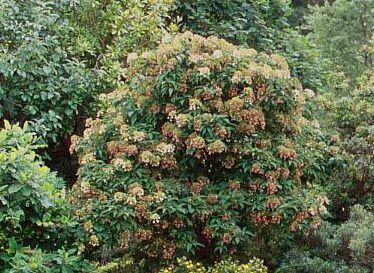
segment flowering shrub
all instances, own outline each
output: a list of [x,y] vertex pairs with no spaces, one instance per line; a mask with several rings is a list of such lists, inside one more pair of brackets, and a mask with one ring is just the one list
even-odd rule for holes
[[243,264],[229,260],[225,260],[218,263],[211,267],[206,268],[200,263],[195,263],[191,261],[184,258],[179,258],[181,259],[177,259],[177,264],[168,267],[168,268],[160,270],[159,273],[266,273],[268,269],[264,266],[262,261],[256,258],[251,260],[247,263]]
[[223,40],[211,37],[206,39],[188,32],[165,40],[155,51],[145,52],[141,55],[130,54],[127,59],[129,67],[126,71],[127,84],[113,92],[101,97],[102,105],[97,118],[87,120],[87,127],[82,138],[74,137],[71,149],[77,151],[80,163],[79,178],[71,198],[77,207],[75,215],[82,227],[78,236],[82,240],[80,250],[108,258],[126,253],[138,260],[144,259],[161,261],[194,254],[198,257],[216,258],[221,254],[238,252],[247,239],[261,230],[266,234],[275,229],[282,229],[285,234],[299,231],[311,224],[316,225],[324,208],[325,199],[310,184],[323,173],[324,146],[319,133],[303,115],[303,90],[298,81],[290,76],[287,64],[284,58],[237,47]]
[[[167,267],[156,272],[161,273],[266,273],[268,272],[262,261],[256,258],[250,260],[244,264],[240,264],[239,262],[230,260],[223,260],[217,263],[212,266],[206,266],[201,263],[192,261],[186,259],[186,256],[181,258],[177,258],[176,261]],[[120,259],[117,259],[102,266],[97,267],[95,272],[100,273],[139,272],[143,272],[140,266],[133,263],[135,262],[131,259],[124,258]]]
[[267,273],[267,269],[264,265],[262,261],[256,258],[249,260],[248,262],[244,264],[240,264],[236,261],[226,260],[227,261],[222,261],[216,264],[215,265],[211,270],[208,270],[208,272],[215,273]]

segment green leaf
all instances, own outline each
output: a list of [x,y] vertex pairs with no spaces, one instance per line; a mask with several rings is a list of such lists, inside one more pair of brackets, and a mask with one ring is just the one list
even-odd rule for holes
[[13,184],[9,187],[8,192],[10,194],[12,194],[18,192],[22,187],[23,189],[24,185],[18,184]]

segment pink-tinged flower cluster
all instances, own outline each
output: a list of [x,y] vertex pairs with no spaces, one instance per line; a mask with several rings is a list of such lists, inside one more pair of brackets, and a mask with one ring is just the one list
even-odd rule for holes
[[[74,190],[75,202],[85,209],[79,210],[79,217],[86,235],[86,250],[93,250],[106,238],[99,238],[91,231],[105,227],[112,244],[119,252],[137,250],[130,255],[140,254],[153,259],[172,259],[176,253],[184,253],[182,238],[192,233],[190,240],[213,249],[220,244],[227,246],[227,253],[245,241],[248,236],[245,232],[248,226],[281,226],[296,232],[302,223],[315,221],[324,210],[312,193],[306,198],[309,188],[303,186],[312,182],[307,176],[307,171],[319,151],[335,151],[321,146],[315,138],[314,129],[303,115],[303,93],[299,82],[291,77],[285,59],[279,56],[260,53],[252,49],[239,48],[223,40],[212,37],[206,39],[188,32],[171,38],[155,50],[138,55],[128,54],[127,84],[110,93],[102,96],[105,103],[98,118],[88,120],[83,138],[73,137],[72,149],[78,152],[80,163],[79,180]],[[292,202],[293,210],[287,209],[287,202]],[[335,137],[332,142],[339,142]]]

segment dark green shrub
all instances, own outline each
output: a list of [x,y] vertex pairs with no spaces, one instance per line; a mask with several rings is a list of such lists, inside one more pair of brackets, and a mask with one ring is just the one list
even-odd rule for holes
[[[71,249],[73,245],[73,239],[68,229],[74,228],[75,224],[70,217],[70,212],[63,188],[63,182],[43,164],[34,152],[38,147],[35,136],[27,130],[27,122],[22,129],[16,125],[12,126],[5,120],[5,128],[0,130],[0,272],[84,272],[79,269],[87,263],[82,261],[80,257],[74,256],[75,250]],[[69,250],[65,251],[62,246],[68,246]]]
[[70,183],[75,182],[76,162],[68,153],[71,133],[81,134],[85,118],[94,113],[98,94],[110,91],[123,81],[123,70],[126,64],[123,60],[129,52],[146,49],[156,45],[162,35],[164,27],[164,17],[171,5],[168,0],[134,0],[130,1],[118,0],[103,1],[93,0],[56,1],[30,0],[3,0],[0,4],[0,126],[4,118],[21,124],[28,119],[31,130],[38,133],[48,144],[45,154],[51,158],[47,163],[52,169],[59,170],[61,175]]
[[97,118],[88,120],[84,136],[71,148],[77,150],[80,162],[79,177],[72,198],[77,207],[75,215],[83,227],[78,236],[82,241],[81,249],[99,259],[109,259],[127,253],[137,260],[158,261],[187,255],[214,260],[224,253],[236,253],[253,236],[269,236],[273,232],[279,238],[318,223],[319,216],[324,210],[325,200],[311,184],[322,177],[325,152],[319,133],[303,115],[303,90],[297,79],[291,78],[286,61],[281,56],[259,53],[252,49],[243,49],[216,38],[204,38],[188,33],[174,37],[159,46],[158,50],[128,56],[127,84],[114,92],[102,97],[102,105]]
[[327,0],[322,6],[315,5],[311,9],[311,13],[306,18],[308,31],[310,31],[309,36],[321,51],[323,56],[331,60],[340,71],[344,72],[347,77],[353,82],[368,69],[371,69],[373,65],[373,53],[370,49],[373,44],[371,40],[373,36],[374,18],[372,15],[374,6],[374,0],[337,0],[330,4]]
[[288,18],[292,12],[289,0],[242,1],[240,0],[233,0],[223,1],[190,0],[186,1],[175,1],[175,8],[172,15],[173,18],[180,17],[179,23],[183,30],[188,30],[203,36],[209,36],[213,35],[227,40],[235,44],[247,45],[253,48],[262,50],[271,51],[275,48],[277,42],[281,36],[281,32],[288,27]]
[[59,1],[26,0],[22,1],[7,0],[0,3],[0,78],[1,82],[0,91],[0,118],[4,118],[14,122],[22,123],[28,120],[33,131],[40,132],[45,139],[55,142],[64,134],[72,133],[75,127],[77,115],[87,114],[89,104],[94,95],[94,75],[85,62],[80,60],[79,56],[84,49],[76,44],[77,35],[67,20],[59,14],[59,9],[63,7],[65,2]]
[[360,205],[355,205],[351,210],[351,214],[348,221],[340,225],[335,225],[328,223],[324,223],[322,227],[318,230],[309,235],[303,247],[296,249],[289,253],[284,263],[277,272],[281,273],[285,272],[290,273],[306,272],[311,273],[329,272],[348,273],[366,273],[373,272],[374,268],[374,215],[366,210]]
[[32,130],[38,133],[50,143],[64,145],[61,138],[80,131],[82,121],[94,108],[92,104],[99,93],[110,90],[122,81],[125,63],[121,61],[130,52],[147,49],[157,44],[164,28],[164,18],[170,6],[169,0],[139,0],[125,1],[121,0],[101,1],[57,1],[7,0],[0,3],[0,81],[0,118],[22,123],[28,120]]

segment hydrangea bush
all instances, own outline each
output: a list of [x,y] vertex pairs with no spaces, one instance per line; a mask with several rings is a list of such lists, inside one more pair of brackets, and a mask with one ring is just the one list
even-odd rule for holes
[[297,79],[291,77],[284,58],[234,46],[226,41],[212,37],[206,39],[187,32],[180,35],[169,37],[154,51],[145,52],[141,55],[131,54],[127,57],[126,84],[112,93],[101,96],[101,107],[96,119],[87,119],[87,127],[82,138],[74,137],[71,151],[77,151],[80,163],[79,178],[70,198],[77,207],[75,216],[81,223],[81,230],[77,230],[81,239],[80,249],[104,260],[127,253],[136,260],[161,261],[194,254],[196,258],[216,259],[222,254],[237,253],[250,237],[258,234],[269,235],[270,231],[279,230],[279,235],[297,232],[311,225],[317,225],[326,200],[312,185],[321,176],[327,151],[317,126],[303,117],[303,104],[305,100],[302,87]]

